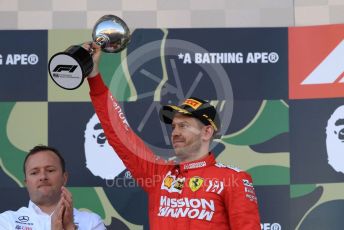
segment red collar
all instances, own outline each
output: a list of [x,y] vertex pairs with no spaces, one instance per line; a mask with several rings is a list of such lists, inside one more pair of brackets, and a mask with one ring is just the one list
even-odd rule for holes
[[179,166],[181,171],[185,171],[190,170],[201,168],[214,165],[216,162],[214,155],[211,153],[210,152],[207,156],[198,160],[193,161],[189,162],[181,162]]

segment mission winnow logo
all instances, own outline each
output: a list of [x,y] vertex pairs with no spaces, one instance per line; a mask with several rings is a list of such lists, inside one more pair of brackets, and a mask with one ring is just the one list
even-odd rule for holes
[[327,26],[299,27],[297,28],[289,28],[289,95],[291,99],[320,98],[329,98],[344,97],[344,25],[329,25]]

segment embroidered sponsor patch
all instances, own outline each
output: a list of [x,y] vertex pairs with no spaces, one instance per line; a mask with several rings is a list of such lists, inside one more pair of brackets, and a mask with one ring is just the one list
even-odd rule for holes
[[173,192],[177,192],[181,194],[182,190],[184,186],[185,181],[185,177],[176,177],[176,176],[171,174],[171,171],[169,171],[165,176],[165,177],[162,183],[161,188],[162,190],[166,190],[171,193]]
[[196,176],[191,178],[190,178],[189,182],[189,186],[191,190],[192,191],[194,192],[198,190],[202,185],[204,181],[204,179],[200,177]]
[[166,196],[160,196],[160,203],[159,212],[156,214],[161,217],[180,218],[196,219],[201,220],[211,221],[215,212],[215,204],[214,200],[210,200],[201,198],[201,199],[197,198],[191,199],[185,197],[183,198],[170,198]]
[[246,198],[249,199],[249,200],[257,203],[257,198],[255,194],[254,188],[252,182],[248,181],[250,180],[244,179],[242,180],[243,182],[245,193]]
[[197,162],[186,164],[184,165],[184,169],[192,169],[204,167],[207,165],[205,161],[201,161],[203,162]]
[[183,104],[186,105],[190,106],[191,107],[195,110],[197,110],[202,104],[202,103],[196,100],[190,98],[186,100],[185,100]]
[[237,172],[241,172],[241,169],[237,167],[228,165],[225,165],[221,163],[216,163],[215,166],[221,168],[228,168],[233,170]]
[[207,187],[206,192],[210,192],[219,194],[223,191],[224,187],[224,183],[225,182],[221,181],[215,179],[213,180],[209,180],[208,183],[209,185]]

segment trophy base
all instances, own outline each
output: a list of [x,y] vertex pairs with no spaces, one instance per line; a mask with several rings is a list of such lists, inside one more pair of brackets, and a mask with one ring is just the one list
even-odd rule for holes
[[57,53],[50,58],[49,63],[49,74],[52,80],[60,87],[64,89],[72,90],[77,88],[81,86],[83,82],[85,77],[89,75],[93,68],[93,61],[91,55],[85,49],[80,46],[71,46],[63,52]]

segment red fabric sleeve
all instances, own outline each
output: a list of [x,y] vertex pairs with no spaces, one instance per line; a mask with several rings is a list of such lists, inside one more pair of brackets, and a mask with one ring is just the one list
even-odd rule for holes
[[166,166],[164,161],[157,158],[154,154],[145,144],[142,139],[139,138],[130,127],[126,119],[122,109],[107,87],[104,83],[100,75],[95,76],[97,77],[87,78],[90,86],[90,94],[93,105],[109,143],[114,149],[130,172],[137,181],[146,191],[160,182],[161,178],[159,178],[159,171],[163,170]]
[[230,184],[226,189],[225,197],[226,207],[231,228],[231,230],[261,230],[259,212],[257,201],[253,186],[251,177],[248,173],[244,172],[239,172],[235,174],[233,183]]

